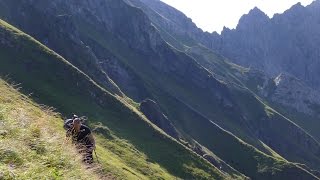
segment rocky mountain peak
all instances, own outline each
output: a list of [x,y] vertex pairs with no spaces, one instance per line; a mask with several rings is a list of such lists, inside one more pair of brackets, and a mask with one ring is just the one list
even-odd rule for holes
[[279,16],[280,15],[276,15],[278,16],[286,21],[289,21],[286,23],[294,22],[298,22],[296,23],[302,22],[308,12],[304,6],[299,2],[297,3],[287,10],[282,14]]
[[250,10],[248,14],[246,14],[241,17],[237,26],[237,29],[243,29],[248,27],[252,27],[252,25],[262,25],[268,22],[269,18],[264,12],[257,7],[256,7],[251,10]]
[[315,0],[308,6],[313,7],[320,7],[320,0]]
[[222,32],[223,33],[227,33],[231,31],[231,29],[225,26],[224,25]]
[[291,7],[294,8],[300,8],[303,7],[301,8],[305,7],[300,3],[302,2],[299,2],[295,4]]
[[256,6],[248,12],[250,13],[248,14],[255,15],[260,15],[264,16],[266,14],[264,12],[257,7]]
[[316,0],[314,1],[309,5],[305,7],[312,10],[310,11],[315,11],[319,13],[320,15],[320,0]]

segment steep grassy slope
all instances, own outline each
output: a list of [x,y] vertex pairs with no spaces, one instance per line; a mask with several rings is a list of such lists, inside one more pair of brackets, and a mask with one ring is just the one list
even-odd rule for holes
[[99,146],[97,152],[102,155],[103,164],[106,171],[112,172],[122,178],[127,177],[143,179],[150,177],[157,178],[162,177],[168,179],[173,176],[184,178],[207,179],[221,179],[226,177],[204,160],[156,129],[141,116],[118,99],[101,88],[87,76],[58,55],[39,43],[29,36],[14,28],[1,20],[0,33],[0,50],[1,64],[0,68],[1,76],[8,75],[13,80],[22,84],[23,88],[23,92],[34,93],[33,97],[38,102],[44,103],[55,107],[61,112],[69,114],[75,112],[88,115],[92,125],[99,122],[97,130],[101,135]]
[[58,179],[62,178],[67,179],[99,179],[100,177],[92,170],[87,169],[82,163],[81,158],[73,147],[65,141],[64,132],[62,128],[62,120],[49,110],[45,108],[40,107],[18,92],[0,79],[0,145],[0,179]]
[[[103,143],[103,148],[98,145],[97,150],[101,167],[96,164],[87,168],[82,163],[81,158],[69,141],[66,141],[62,124],[63,121],[59,115],[53,112],[48,108],[39,106],[7,84],[1,78],[0,83],[0,88],[1,92],[0,97],[0,120],[1,126],[0,131],[1,135],[0,141],[2,146],[0,150],[0,179],[35,179],[39,178],[46,179],[57,179],[61,178],[66,179],[123,179],[147,179],[147,173],[153,174],[152,177],[161,177],[167,179],[175,178],[164,172],[158,165],[144,164],[145,155],[139,152],[131,145],[113,135],[109,135],[110,140],[106,141],[104,137],[97,136],[97,141]],[[95,131],[104,132],[102,130],[97,127]],[[136,170],[140,169],[144,174]],[[137,166],[133,169],[131,166]]]
[[[113,135],[108,136],[110,138],[107,142],[104,137],[97,136],[97,141],[103,143],[103,148],[98,145],[97,151],[101,165],[96,164],[87,168],[82,163],[81,158],[69,141],[66,141],[62,124],[63,121],[59,115],[52,112],[49,108],[41,107],[8,85],[1,78],[0,83],[0,88],[1,92],[0,97],[0,121],[1,125],[0,130],[1,135],[0,140],[2,146],[0,150],[0,179],[35,179],[39,178],[44,179],[57,179],[61,178],[66,179],[123,179],[147,179],[147,173],[153,173],[153,177],[161,177],[167,179],[175,178],[162,170],[159,166],[150,164],[144,164],[145,155],[139,152],[131,145],[119,139]],[[96,131],[103,132],[101,129],[97,128]],[[130,166],[137,166],[136,169]],[[143,174],[137,170],[145,172]]]

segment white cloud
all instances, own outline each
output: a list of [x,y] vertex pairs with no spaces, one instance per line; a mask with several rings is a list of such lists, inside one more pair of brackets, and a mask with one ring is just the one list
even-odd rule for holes
[[[299,2],[298,0],[160,0],[172,6],[186,14],[189,17],[196,23],[198,27],[202,28],[203,30],[211,32],[214,31],[220,32],[224,26],[231,28],[235,28],[237,24],[240,17],[244,14],[248,13],[250,9],[254,8],[256,6],[263,11],[271,18],[275,13],[281,13],[288,9],[293,5]],[[299,0],[303,5],[308,5],[314,0]]]

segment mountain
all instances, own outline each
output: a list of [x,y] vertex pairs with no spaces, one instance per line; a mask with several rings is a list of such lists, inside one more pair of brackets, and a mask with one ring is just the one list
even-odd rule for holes
[[[263,71],[269,76],[275,77],[284,72],[291,74],[302,80],[311,87],[317,89],[318,85],[318,71],[312,69],[317,67],[317,49],[316,45],[318,35],[316,30],[318,25],[319,11],[319,1],[314,1],[311,5],[304,7],[299,3],[294,6],[282,14],[277,14],[271,19],[263,12],[257,8],[252,9],[248,14],[242,16],[236,29],[231,30],[225,27],[220,36],[215,32],[210,34],[197,28],[193,22],[183,14],[175,9],[159,1],[143,1],[149,8],[162,15],[157,16],[148,10],[146,11],[151,19],[163,29],[176,37],[185,37],[182,39],[192,39],[188,42],[198,42],[228,58],[231,61],[246,67],[256,68]],[[141,6],[137,1],[130,0],[136,4],[134,5]],[[291,62],[297,66],[290,66]]]
[[320,11],[319,1],[314,1],[313,3],[305,7],[299,3],[293,6],[282,14],[277,14],[270,19],[260,10],[256,8],[252,10],[246,15],[242,16],[236,29],[232,30],[225,29],[217,40],[213,42],[220,42],[219,47],[213,48],[218,51],[238,64],[248,67],[250,66],[262,70],[269,75],[274,77],[283,72],[289,73],[300,79],[313,88],[319,89],[320,85],[319,78],[319,63],[318,45],[320,35],[317,29],[319,29]]
[[[49,49],[31,37],[1,20],[0,33],[0,49],[1,65],[0,67],[1,77],[9,76],[12,81],[19,82],[23,87],[22,91],[26,94],[33,93],[32,98],[39,103],[56,107],[59,111],[65,114],[69,114],[72,112],[80,112],[89,116],[91,120],[89,123],[95,129],[98,145],[97,152],[103,172],[110,173],[118,179],[126,178],[137,179],[161,178],[170,179],[177,177],[181,178],[204,179],[223,179],[227,177],[207,162],[168,136],[153,125],[131,106],[118,97],[113,96],[107,91],[99,86],[85,74],[53,51]],[[53,122],[54,128],[60,125],[60,130],[52,133],[62,136],[62,123],[61,119],[57,119]],[[0,161],[8,166],[11,161]],[[23,123],[23,118],[29,118],[22,115],[21,120],[17,123]],[[34,113],[33,116],[41,115],[41,113]],[[1,106],[6,105],[5,102],[1,102]],[[60,173],[61,169],[57,169],[57,173]],[[30,123],[38,123],[31,120]],[[59,160],[53,158],[53,162]],[[47,148],[51,148],[49,143]],[[17,152],[20,157],[22,154]],[[4,114],[5,117],[9,114]]]
[[[97,126],[102,138],[100,142],[101,152],[106,163],[108,156],[103,151],[111,151],[118,156],[119,161],[123,162],[138,179],[156,177],[169,179],[173,176],[181,178],[202,179],[250,178],[255,179],[318,179],[320,144],[309,132],[275,109],[279,107],[266,104],[257,92],[251,90],[249,82],[244,80],[248,69],[229,62],[223,57],[186,35],[176,36],[181,33],[176,26],[169,31],[166,27],[171,25],[172,18],[166,18],[142,1],[103,0],[81,1],[66,0],[44,1],[36,1],[2,0],[0,17],[37,39],[43,45],[26,35],[18,36],[21,32],[4,26],[1,34],[1,76],[9,75],[13,80],[22,84],[25,93],[34,92],[32,97],[35,101],[55,107],[60,112],[64,114],[79,112],[87,115],[91,118],[90,125]],[[143,174],[148,168],[148,163],[152,164],[152,169]],[[114,164],[114,169],[122,168]],[[166,135],[171,134],[176,140]],[[106,168],[114,173],[119,172]],[[121,173],[120,178],[127,176]],[[140,156],[135,156],[136,150]],[[190,28],[194,27],[191,22]]]
[[[319,89],[319,71],[316,70],[319,68],[319,57],[317,44],[319,43],[319,19],[320,17],[319,12],[320,4],[318,0],[305,7],[298,3],[282,14],[276,14],[271,19],[263,12],[257,8],[252,9],[249,13],[241,17],[236,29],[232,29],[224,28],[220,35],[215,32],[212,33],[204,32],[198,28],[189,18],[182,13],[158,0],[146,1],[148,0],[140,0],[156,13],[145,10],[151,19],[163,29],[179,39],[184,39],[189,41],[182,41],[189,46],[198,42],[228,58],[231,61],[245,67],[256,68],[263,71],[268,75],[273,77],[277,76],[281,73],[286,72],[291,74],[302,80],[312,88]],[[140,6],[135,0],[130,0]],[[295,63],[295,67],[290,65]],[[157,13],[162,16],[156,16]]]
[[[319,87],[319,50],[318,45],[320,35],[318,31],[320,18],[320,3],[318,0],[305,7],[298,3],[293,6],[282,14],[277,14],[270,18],[257,8],[252,9],[248,14],[242,16],[236,28],[232,30],[225,28],[221,35],[213,34],[212,38],[213,42],[216,46],[211,48],[228,58],[233,62],[252,69],[252,73],[257,69],[261,72],[251,74],[249,79],[255,79],[261,82],[259,84],[261,95],[264,99],[278,108],[281,112],[301,126],[305,127],[314,137],[319,138],[318,133],[312,128],[318,125],[319,121],[319,98],[320,94]],[[265,94],[263,87],[273,91]],[[258,86],[251,88],[257,90]]]
[[[164,39],[173,46],[185,52],[191,56],[199,63],[210,71],[213,77],[214,77],[225,82],[229,82],[229,84],[237,84],[237,86],[246,86],[242,88],[248,88],[253,90],[265,81],[260,80],[258,81],[253,81],[252,78],[246,78],[248,69],[240,67],[227,61],[230,61],[203,46],[205,44],[200,37],[204,37],[208,34],[202,32],[183,14],[175,9],[157,0],[151,1],[146,1],[130,0],[129,2],[133,5],[142,9],[149,17],[160,32]],[[251,11],[258,17],[265,17],[264,21],[268,20],[267,16],[256,8]],[[243,139],[245,138],[238,133],[239,129],[235,131],[234,127],[230,128],[223,126],[221,127],[225,128]],[[241,103],[248,102],[249,97],[242,99]],[[184,41],[182,40],[191,39],[193,40],[192,47],[190,44],[191,41]],[[251,113],[254,108],[258,106],[252,106]],[[304,126],[304,123],[299,123],[299,125]],[[255,133],[261,135],[260,131]],[[262,95],[258,99],[263,99]],[[217,123],[221,126],[221,121]],[[256,131],[253,127],[251,131]],[[293,121],[297,122],[296,117]],[[178,37],[175,39],[169,37],[171,37]],[[256,116],[255,120],[260,118]],[[252,126],[251,122],[248,126]],[[286,112],[278,110],[283,113]]]

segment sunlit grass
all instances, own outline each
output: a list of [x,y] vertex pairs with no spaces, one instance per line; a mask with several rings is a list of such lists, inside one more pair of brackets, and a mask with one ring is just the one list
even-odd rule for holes
[[26,97],[20,94],[2,80],[0,80],[0,87],[1,91],[0,98],[0,141],[1,145],[0,152],[0,178],[9,179],[34,179],[38,178],[47,179],[97,179],[109,174],[110,178],[119,179],[148,179],[152,177],[160,179],[176,179],[158,165],[147,161],[147,157],[132,146],[124,141],[112,135],[108,140],[101,136],[96,135],[98,143],[103,145],[97,145],[97,151],[98,157],[95,155],[95,161],[99,160],[100,165],[89,170],[81,161],[81,157],[76,151],[74,147],[65,138],[62,126],[62,120],[59,115],[44,107],[40,107],[32,102]]
[[0,145],[0,179],[99,179],[99,176],[92,170],[87,170],[87,167],[81,163],[81,157],[70,143],[65,142],[64,134],[61,128],[61,119],[57,118],[56,114],[47,109],[39,107],[34,104],[24,96],[20,95],[16,90],[8,86],[4,81],[0,80]]

